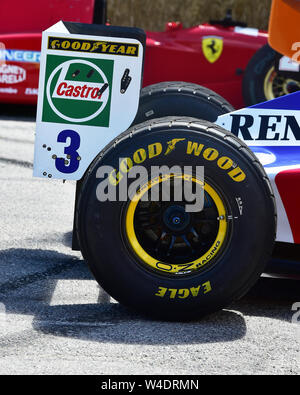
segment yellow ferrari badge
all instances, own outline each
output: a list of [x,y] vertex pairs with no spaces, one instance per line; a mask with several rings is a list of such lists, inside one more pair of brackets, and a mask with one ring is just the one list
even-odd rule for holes
[[202,40],[202,47],[203,53],[206,59],[211,63],[213,63],[217,60],[218,60],[223,50],[223,38],[215,36],[204,36]]

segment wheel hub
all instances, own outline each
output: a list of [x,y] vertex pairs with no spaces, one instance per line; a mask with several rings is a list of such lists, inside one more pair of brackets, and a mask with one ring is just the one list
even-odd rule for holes
[[163,222],[166,227],[171,231],[175,232],[179,232],[183,231],[189,226],[190,222],[190,214],[185,211],[184,207],[177,205],[172,205],[165,209],[165,210],[163,214]]
[[264,93],[267,100],[271,100],[278,97],[291,93],[295,92],[300,90],[300,82],[291,78],[286,78],[280,74],[276,73],[274,66],[270,68],[270,69],[266,75],[264,83]]
[[287,80],[286,83],[286,89],[288,93],[293,93],[299,91],[300,89],[299,83],[295,82],[297,81],[291,80]]

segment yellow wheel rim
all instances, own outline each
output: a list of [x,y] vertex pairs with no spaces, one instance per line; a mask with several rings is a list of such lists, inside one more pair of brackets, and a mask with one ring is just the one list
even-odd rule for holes
[[[174,275],[192,273],[201,269],[211,263],[216,257],[224,246],[228,230],[227,213],[222,199],[213,187],[207,183],[204,184],[193,176],[187,175],[169,175],[158,177],[145,184],[135,195],[131,200],[128,206],[125,218],[126,236],[131,248],[135,254],[144,265],[150,269],[157,271]],[[191,261],[176,263],[167,261],[162,261],[150,255],[143,247],[139,241],[135,230],[134,219],[137,207],[141,199],[146,192],[154,186],[167,180],[172,177],[175,178],[183,178],[202,185],[206,194],[208,194],[210,198],[213,202],[216,208],[218,217],[216,219],[218,222],[218,226],[217,235],[214,241],[205,253]]]
[[294,92],[292,91],[300,90],[300,82],[296,80],[290,78],[286,78],[277,74],[273,65],[266,75],[264,81],[264,93],[267,100],[271,100],[276,98]]

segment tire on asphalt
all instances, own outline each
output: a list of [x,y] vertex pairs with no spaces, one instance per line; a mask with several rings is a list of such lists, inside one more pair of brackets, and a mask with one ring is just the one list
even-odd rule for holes
[[215,122],[219,115],[234,111],[234,108],[222,97],[211,90],[196,84],[183,82],[164,82],[146,86],[141,92],[138,112],[132,125],[138,124],[151,119],[167,116],[185,116],[194,117],[207,120],[211,122]]
[[[244,295],[260,276],[271,254],[275,237],[276,219],[275,201],[271,187],[263,168],[245,144],[229,132],[209,122],[186,117],[166,117],[143,123],[131,128],[122,134],[99,154],[84,177],[76,212],[76,229],[83,256],[101,287],[117,301],[144,314],[157,318],[183,320],[197,318],[222,308]],[[141,182],[142,188],[133,187],[136,199],[99,202],[101,181],[107,180],[100,172],[103,165],[112,167],[110,188],[118,194],[127,179],[126,191],[135,182],[135,178],[126,178],[126,173],[131,174],[137,166],[143,166],[149,173],[152,166],[164,166],[178,166],[186,174],[185,166],[193,166],[193,178],[187,175],[186,182],[196,182],[195,166],[204,166],[204,209],[196,213],[186,213],[184,201],[142,201],[141,195],[156,184],[161,186],[168,177],[157,177],[149,184],[145,178]],[[174,182],[171,176],[171,187]]]

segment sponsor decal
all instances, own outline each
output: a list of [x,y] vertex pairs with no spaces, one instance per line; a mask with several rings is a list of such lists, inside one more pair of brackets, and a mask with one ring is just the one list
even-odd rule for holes
[[[246,178],[246,173],[229,157],[221,155],[217,149],[200,144],[197,142],[188,140],[186,143],[186,147],[185,151],[187,155],[191,155],[202,158],[209,162],[213,163],[220,169],[226,172],[231,179],[236,182],[243,182]],[[167,147],[163,148],[162,143],[158,142],[153,143],[143,148],[139,148],[133,153],[131,157],[123,158],[120,164],[119,169],[115,169],[110,173],[109,180],[110,183],[115,186],[119,184],[124,175],[129,172],[134,165],[141,165],[145,160],[160,156],[164,152],[168,152],[171,141],[174,147],[177,142],[186,140],[186,138],[180,139],[173,139],[167,143]]]
[[264,144],[269,145],[300,145],[300,111],[283,110],[257,109],[248,108],[219,117],[216,123],[221,126],[230,131],[251,146]]
[[96,59],[76,58],[53,55],[47,56],[43,113],[42,120],[46,122],[69,123],[108,127],[109,125],[111,94],[114,61],[106,59]]
[[197,297],[199,294],[199,292],[205,294],[212,291],[212,289],[210,281],[208,281],[200,285],[194,287],[181,289],[174,289],[162,287],[158,287],[158,289],[154,296],[157,296],[163,298],[165,297],[171,299],[185,299],[189,297]]
[[106,41],[93,40],[79,39],[72,39],[57,37],[51,37],[51,35],[48,39],[48,49],[53,50],[74,51],[78,52],[91,53],[105,54],[112,55],[129,56],[138,57],[139,49],[139,44],[120,43],[116,42]]
[[202,38],[202,50],[205,57],[208,61],[208,62],[213,63],[217,61],[221,55],[223,50],[223,39],[222,37],[212,36],[206,36]]
[[132,78],[129,74],[130,73],[130,69],[126,68],[122,77],[121,82],[120,90],[121,94],[124,94],[127,90],[131,82]]
[[40,62],[40,52],[36,51],[28,51],[12,49],[6,49],[0,46],[0,61],[6,61],[23,62],[27,62],[36,63]]
[[176,145],[179,141],[183,141],[186,139],[184,138],[179,138],[177,139],[172,139],[172,140],[167,142],[168,146],[166,151],[164,155],[167,155],[171,153],[171,152],[175,150],[176,146]]
[[15,84],[23,82],[26,78],[26,70],[18,66],[14,65],[13,65],[4,64],[0,65],[0,83],[7,84]]
[[197,267],[200,267],[204,265],[209,262],[214,255],[218,252],[218,248],[221,244],[221,241],[219,240],[218,239],[212,248],[211,251],[205,258],[206,259],[200,260],[202,261],[197,264]]
[[8,88],[0,88],[0,93],[12,94],[16,94],[18,93],[18,89],[15,89],[10,87]]
[[38,95],[38,89],[36,88],[26,88],[25,91],[25,95]]
[[1,65],[6,63],[4,58],[3,60],[1,56],[2,54],[2,53],[5,49],[6,48],[4,43],[2,42],[0,42],[0,65]]

